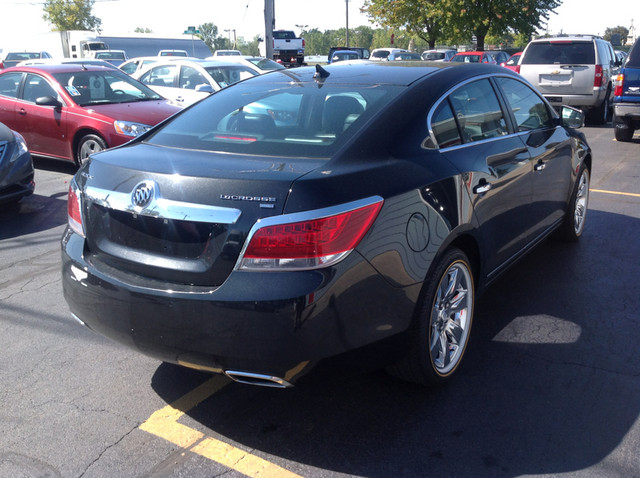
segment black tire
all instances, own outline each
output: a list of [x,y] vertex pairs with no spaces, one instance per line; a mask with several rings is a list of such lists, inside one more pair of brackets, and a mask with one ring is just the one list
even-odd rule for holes
[[628,126],[622,127],[618,127],[614,122],[614,133],[616,141],[625,142],[629,142],[633,139],[634,130]]
[[79,141],[76,153],[76,163],[80,168],[91,154],[107,149],[107,144],[100,136],[93,134],[88,134]]
[[426,385],[438,384],[447,380],[455,373],[461,362],[469,340],[475,303],[475,290],[472,271],[468,258],[462,251],[456,248],[451,248],[439,259],[432,273],[425,281],[423,299],[419,309],[407,354],[402,360],[387,369],[390,373],[404,380]]
[[559,230],[561,239],[570,242],[577,242],[582,235],[584,230],[588,208],[590,177],[590,173],[583,162],[580,168],[569,203],[568,202],[565,218]]
[[589,117],[590,123],[598,125],[606,124],[610,120],[611,114],[611,110],[610,91],[607,89],[607,93],[602,103],[597,107],[593,109],[589,112]]

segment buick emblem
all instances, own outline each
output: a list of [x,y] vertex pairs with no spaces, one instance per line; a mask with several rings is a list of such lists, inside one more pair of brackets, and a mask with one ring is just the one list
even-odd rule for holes
[[138,184],[134,189],[131,195],[131,200],[134,207],[142,209],[146,208],[151,202],[155,195],[157,187],[153,181],[145,181]]

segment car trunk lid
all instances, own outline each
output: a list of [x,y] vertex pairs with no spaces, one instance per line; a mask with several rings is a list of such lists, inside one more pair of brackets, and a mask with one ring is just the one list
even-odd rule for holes
[[191,151],[186,155],[178,149],[138,144],[98,154],[78,176],[82,183],[84,224],[87,238],[85,258],[96,267],[131,275],[138,282],[151,286],[158,281],[173,284],[176,289],[194,287],[214,287],[220,285],[233,269],[248,233],[257,220],[282,213],[289,190],[295,179],[323,164],[323,160],[282,160],[278,158],[252,157],[206,152]]

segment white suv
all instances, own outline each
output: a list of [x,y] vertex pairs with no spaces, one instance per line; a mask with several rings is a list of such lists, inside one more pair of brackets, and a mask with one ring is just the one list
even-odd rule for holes
[[531,41],[524,50],[520,63],[520,73],[541,92],[552,105],[559,107],[563,104],[583,109],[586,113],[589,121],[596,124],[603,124],[609,121],[613,96],[613,83],[620,64],[610,43],[598,37],[590,35],[578,35],[541,38]]

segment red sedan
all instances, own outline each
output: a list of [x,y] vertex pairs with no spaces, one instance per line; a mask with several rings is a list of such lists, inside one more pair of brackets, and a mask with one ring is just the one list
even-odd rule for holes
[[107,67],[77,64],[57,64],[8,68],[0,74],[0,121],[23,136],[32,155],[75,161],[80,166],[91,153],[124,144],[181,109],[153,91],[119,70]]
[[490,53],[481,51],[472,51],[470,52],[460,52],[453,56],[450,61],[454,62],[473,63],[479,63],[498,64],[494,58]]

